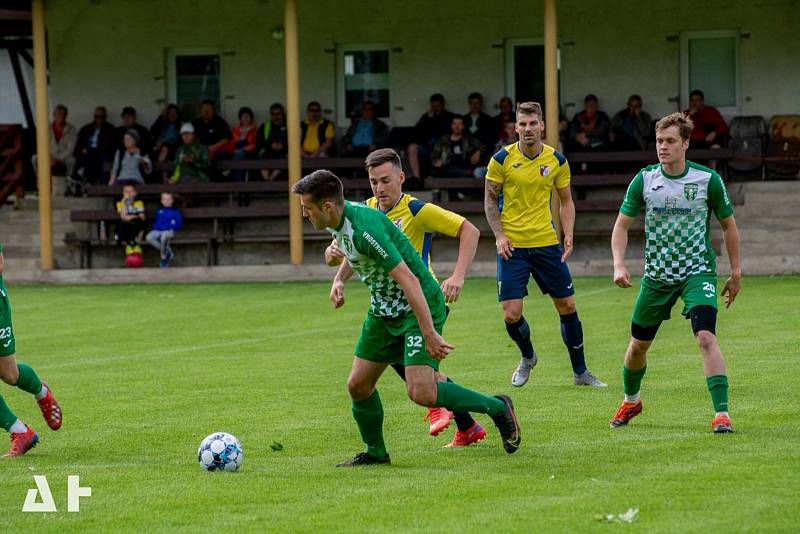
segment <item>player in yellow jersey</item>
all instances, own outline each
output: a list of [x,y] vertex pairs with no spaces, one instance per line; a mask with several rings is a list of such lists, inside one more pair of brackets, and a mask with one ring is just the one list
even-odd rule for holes
[[[430,263],[430,255],[433,232],[459,238],[459,252],[457,261],[452,275],[442,282],[441,286],[447,303],[456,302],[464,285],[466,274],[475,256],[480,233],[477,228],[463,217],[433,204],[417,199],[401,190],[405,180],[400,157],[394,149],[379,149],[369,154],[365,162],[374,196],[366,201],[366,205],[380,210],[405,233],[432,274],[433,270]],[[486,433],[482,426],[473,419],[468,412],[451,412],[445,408],[434,407],[429,409],[426,417],[430,422],[429,433],[435,436],[448,427],[452,418],[456,420],[457,429],[454,439],[447,446],[465,446],[483,439]],[[336,308],[344,304],[344,285],[353,273],[352,269],[345,261],[335,276],[331,291],[331,300]],[[326,249],[325,260],[330,266],[341,263],[343,255],[334,242]],[[404,365],[396,364],[392,366],[401,377],[405,379]],[[441,373],[437,373],[437,381],[452,381]]]
[[[543,294],[549,294],[560,317],[562,338],[567,347],[573,370],[573,384],[607,387],[588,370],[585,363],[583,333],[574,302],[574,286],[566,261],[572,252],[575,209],[571,194],[569,164],[562,154],[542,142],[544,126],[541,105],[533,102],[519,103],[516,112],[516,129],[519,141],[500,150],[490,159],[485,185],[485,214],[496,239],[498,298],[502,305],[507,333],[520,349],[522,357],[512,377],[512,385],[520,387],[527,383],[532,369],[537,363],[537,356],[531,340],[530,328],[523,315],[523,298],[528,295],[527,284],[532,275]],[[561,201],[560,214],[564,235],[563,249],[555,230],[550,209],[550,198],[554,187]]]

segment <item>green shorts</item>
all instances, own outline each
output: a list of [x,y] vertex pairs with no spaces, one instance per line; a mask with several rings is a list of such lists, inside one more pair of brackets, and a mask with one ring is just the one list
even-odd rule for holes
[[15,353],[15,339],[13,334],[11,316],[11,308],[9,299],[6,291],[4,287],[0,284],[0,357],[11,355]]
[[[439,367],[439,361],[431,357],[427,352],[419,324],[413,312],[408,312],[405,316],[393,319],[381,318],[368,313],[355,348],[355,355],[366,360],[383,363],[411,365],[427,365],[438,371]],[[433,313],[433,321],[435,330],[441,335],[446,318],[446,312]]]
[[632,322],[642,326],[655,326],[666,320],[670,319],[672,308],[680,297],[684,302],[683,316],[688,317],[689,311],[694,307],[700,305],[708,305],[717,309],[716,276],[713,272],[705,274],[693,275],[678,284],[667,284],[643,277],[640,290],[632,313]]

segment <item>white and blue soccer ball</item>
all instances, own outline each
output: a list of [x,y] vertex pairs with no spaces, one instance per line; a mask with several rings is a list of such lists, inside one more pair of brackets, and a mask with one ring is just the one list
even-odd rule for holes
[[231,434],[224,432],[216,432],[206,437],[202,442],[198,450],[198,458],[200,466],[204,469],[210,471],[236,471],[240,466],[243,460],[243,449],[239,440]]

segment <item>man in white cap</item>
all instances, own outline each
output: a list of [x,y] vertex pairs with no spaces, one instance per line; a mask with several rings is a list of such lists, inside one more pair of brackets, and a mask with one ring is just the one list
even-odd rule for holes
[[197,180],[208,182],[210,174],[209,173],[211,167],[208,149],[196,139],[195,130],[192,124],[187,122],[182,125],[180,132],[183,144],[177,150],[175,162],[175,168],[170,181],[176,183],[182,180]]

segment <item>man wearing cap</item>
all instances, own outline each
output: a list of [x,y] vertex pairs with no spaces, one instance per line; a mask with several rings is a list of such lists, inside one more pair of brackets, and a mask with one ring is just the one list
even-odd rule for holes
[[183,144],[178,149],[176,155],[174,172],[170,180],[173,183],[190,180],[208,182],[211,168],[208,149],[196,139],[195,130],[192,124],[187,122],[182,125],[180,131]]
[[137,122],[137,114],[135,109],[131,106],[125,106],[121,112],[122,126],[115,128],[115,146],[117,150],[125,148],[124,141],[124,137],[127,132],[132,129],[137,132],[139,139],[137,145],[141,152],[150,156],[153,144],[149,130]]

